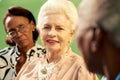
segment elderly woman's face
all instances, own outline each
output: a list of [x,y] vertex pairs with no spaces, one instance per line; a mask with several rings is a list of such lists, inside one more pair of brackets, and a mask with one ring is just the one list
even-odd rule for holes
[[23,47],[27,46],[31,44],[32,46],[33,42],[33,38],[32,31],[34,30],[34,26],[31,22],[30,23],[28,19],[22,16],[10,16],[12,17],[7,17],[6,21],[5,22],[5,27],[9,37],[15,42],[18,46]]
[[67,46],[69,46],[69,42],[70,42],[72,36],[71,31],[71,27],[69,21],[66,17],[67,16],[65,16],[61,14],[48,14],[50,15],[45,15],[42,20],[43,20],[42,22],[42,26],[39,27],[40,32],[40,36],[43,43],[47,50],[52,51],[58,51],[62,50]]

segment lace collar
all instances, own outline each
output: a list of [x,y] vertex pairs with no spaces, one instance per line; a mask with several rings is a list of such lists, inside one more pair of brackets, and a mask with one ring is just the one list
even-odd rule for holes
[[56,65],[58,67],[60,66],[57,64],[61,63],[61,59],[66,58],[64,57],[68,56],[71,51],[71,48],[69,48],[66,53],[67,54],[63,54],[61,57],[54,61],[50,63],[48,63],[48,61],[46,57],[46,55],[42,56],[43,59],[41,60],[43,60],[39,67],[38,74],[38,76],[39,80],[44,80],[48,77],[50,77],[55,69]]
[[55,63],[51,62],[53,63],[48,63],[47,59],[45,59],[45,60],[39,67],[38,76],[39,80],[43,80],[48,77],[52,74],[55,67]]

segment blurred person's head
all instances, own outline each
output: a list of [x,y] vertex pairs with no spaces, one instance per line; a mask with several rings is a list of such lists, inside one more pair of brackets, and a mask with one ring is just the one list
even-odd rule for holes
[[35,27],[36,26],[36,22],[34,17],[32,13],[28,10],[24,8],[17,6],[12,6],[14,7],[10,7],[7,11],[4,17],[3,22],[5,30],[8,36],[6,42],[8,45],[13,46],[17,44],[19,47],[23,45],[25,46],[32,45],[37,40],[38,36],[38,32]]
[[112,1],[114,0],[83,0],[80,5],[79,10],[79,19],[77,23],[77,39],[78,47],[82,54],[84,58],[88,68],[90,71],[99,73],[104,74],[109,77],[111,76],[112,77],[117,75],[120,70],[120,68],[118,71],[118,67],[120,67],[119,63],[120,59],[118,56],[120,56],[120,4],[119,6],[120,1],[118,0]]
[[68,48],[73,36],[75,31],[76,21],[78,17],[76,8],[75,7],[72,2],[71,2],[67,0],[49,0],[41,7],[38,17],[38,28],[40,32],[40,36],[43,43],[47,50],[52,51],[64,51]]

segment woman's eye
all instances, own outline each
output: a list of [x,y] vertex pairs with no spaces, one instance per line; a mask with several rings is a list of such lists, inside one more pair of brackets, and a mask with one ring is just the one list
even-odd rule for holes
[[55,28],[58,30],[65,30],[63,28],[59,27]]
[[16,34],[18,32],[14,31],[11,31],[7,33],[12,36]]
[[43,29],[47,30],[51,28],[52,27],[48,24],[44,24],[42,29]]
[[50,27],[46,26],[47,27],[43,27],[43,29],[50,29]]
[[25,25],[20,25],[19,29],[21,30],[25,29]]

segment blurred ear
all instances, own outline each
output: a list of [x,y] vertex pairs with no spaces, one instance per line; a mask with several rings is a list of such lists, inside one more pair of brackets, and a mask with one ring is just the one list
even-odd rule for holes
[[91,40],[91,50],[93,53],[96,52],[99,47],[100,42],[102,37],[101,34],[100,28],[96,27],[92,29],[93,35],[92,33]]
[[33,32],[35,29],[35,25],[33,21],[30,22],[31,26]]
[[75,30],[72,30],[71,32],[71,36],[74,36],[75,32]]

